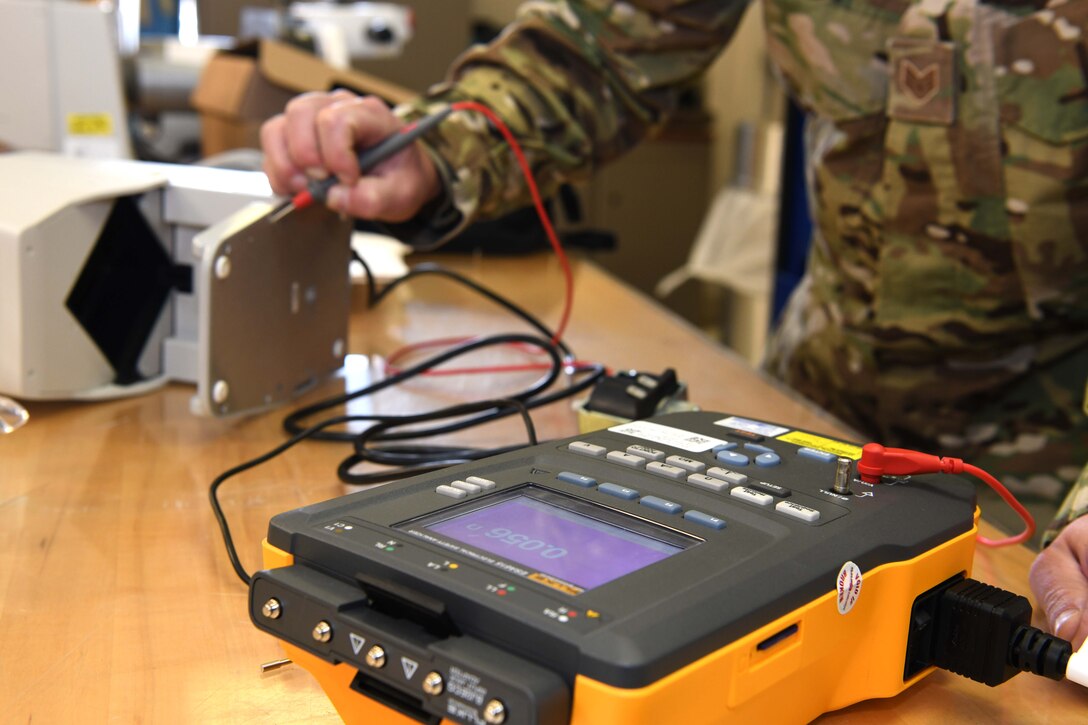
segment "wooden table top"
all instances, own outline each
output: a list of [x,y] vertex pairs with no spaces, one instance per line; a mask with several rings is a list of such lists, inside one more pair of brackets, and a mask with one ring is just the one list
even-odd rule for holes
[[[174,383],[148,395],[106,402],[28,402],[31,418],[26,427],[0,439],[0,654],[0,722],[336,722],[335,711],[307,672],[294,665],[263,674],[260,665],[283,656],[276,640],[254,629],[247,616],[247,591],[232,572],[208,503],[208,485],[216,475],[283,442],[280,410],[242,419],[217,420],[194,417],[188,410],[192,387]],[[566,340],[580,357],[618,368],[657,372],[672,366],[689,386],[691,399],[705,409],[777,421],[823,433],[849,437],[849,432],[662,308],[587,263],[575,264],[576,306]],[[344,373],[304,398],[308,402],[371,381],[382,357],[405,344],[455,335],[527,329],[510,315],[443,279],[422,278],[398,290],[376,309],[367,310],[358,292],[349,341],[350,359]],[[1071,722],[1088,708],[1088,695],[1076,687],[1022,674],[997,690],[939,671],[896,698],[862,703],[822,718],[825,722]],[[259,568],[259,545],[273,514],[350,492],[336,477],[335,468],[348,451],[339,445],[305,442],[277,459],[225,483],[220,496],[246,569]],[[543,255],[518,258],[451,257],[442,261],[511,297],[549,324],[556,324],[562,301],[561,278],[556,260]],[[462,376],[421,380],[354,405],[352,409],[405,412],[495,395],[497,386],[516,389],[531,377]],[[974,577],[1027,595],[1028,549],[979,550]],[[577,431],[569,403],[560,403],[533,414],[541,439],[571,435]],[[519,424],[494,423],[457,439],[480,444],[518,441],[524,437]]]

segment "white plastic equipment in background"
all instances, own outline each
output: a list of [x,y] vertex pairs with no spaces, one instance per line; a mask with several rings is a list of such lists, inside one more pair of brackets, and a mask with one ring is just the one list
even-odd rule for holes
[[401,53],[405,44],[412,38],[414,26],[414,16],[411,8],[391,3],[361,2],[342,4],[331,2],[292,3],[288,10],[289,18],[307,28],[317,40],[317,52],[328,64],[341,69],[349,68],[353,59],[393,57]]
[[129,136],[117,36],[116,17],[110,3],[43,2],[39,0],[0,0],[0,99],[0,144],[19,149],[56,151],[75,156],[103,158],[132,158]]
[[[197,383],[194,412],[221,417],[280,404],[342,365],[345,350],[350,290],[349,271],[351,222],[315,205],[310,216],[293,213],[275,227],[255,225],[276,202],[264,174],[207,167],[75,158],[38,152],[0,153],[0,392],[22,399],[97,399],[139,394],[170,380]],[[117,310],[128,277],[108,276],[124,264],[93,265],[92,256],[104,241],[131,235],[110,235],[108,222],[122,198],[134,204],[151,235],[141,235],[138,248],[124,247],[125,261],[158,244],[175,276],[191,269],[191,285],[171,283],[161,307],[142,307],[150,324],[124,322],[130,306]],[[126,349],[126,380],[76,313],[71,297],[89,269],[103,270],[92,295],[122,332],[140,329]],[[137,271],[141,279],[164,273],[161,263],[149,272]]]

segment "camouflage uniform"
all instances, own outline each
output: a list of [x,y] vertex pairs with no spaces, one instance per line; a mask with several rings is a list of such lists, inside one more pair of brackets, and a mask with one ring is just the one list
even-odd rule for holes
[[[1088,52],[1083,35],[1088,19],[1088,0],[1017,1],[939,0],[763,0],[770,54],[792,95],[809,113],[806,145],[815,229],[806,278],[795,293],[772,342],[767,366],[775,375],[875,440],[965,458],[1003,478],[1011,488],[1058,496],[1088,458],[1088,429],[1080,402],[1088,366]],[[744,0],[569,0],[524,3],[517,20],[494,44],[470,50],[455,63],[448,80],[403,114],[411,116],[438,102],[479,99],[501,115],[520,139],[545,191],[565,179],[585,177],[663,126],[683,84],[705,69],[727,42],[746,8]],[[524,184],[509,152],[474,114],[455,114],[430,141],[450,192],[445,215],[437,208],[413,241],[423,243],[454,233],[470,220],[491,217],[529,202]]]
[[[1056,515],[1044,533],[1042,540],[1044,546],[1052,542],[1057,535],[1069,522],[1088,513],[1088,465],[1086,465],[1061,505]],[[1088,416],[1088,386],[1086,386],[1084,413]]]

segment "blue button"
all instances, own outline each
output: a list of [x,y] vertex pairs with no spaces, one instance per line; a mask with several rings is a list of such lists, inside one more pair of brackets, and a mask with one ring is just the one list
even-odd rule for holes
[[754,443],[745,443],[744,446],[745,450],[751,451],[751,452],[759,454],[764,453],[774,453],[773,449],[766,446]]
[[778,454],[773,452],[765,452],[767,453],[762,453],[755,457],[755,461],[756,465],[762,467],[769,467],[778,465],[781,461],[781,460]]
[[603,483],[599,485],[598,490],[609,495],[628,500],[633,500],[639,498],[639,491],[613,483]]
[[653,496],[647,496],[640,499],[640,504],[652,509],[666,513],[673,514],[679,513],[682,508],[680,504],[657,497]]
[[712,450],[713,453],[716,454],[721,451],[728,451],[735,450],[738,446],[738,444],[734,442],[728,442],[715,446]]
[[738,453],[730,451],[721,451],[716,454],[717,461],[737,466],[747,466],[750,460],[748,456]]
[[726,521],[722,519],[700,511],[694,510],[689,510],[683,514],[683,518],[697,524],[719,530],[726,528]]
[[807,447],[802,447],[798,449],[797,454],[800,456],[824,462],[833,462],[837,460],[837,455],[824,451]]
[[593,478],[572,472],[565,471],[557,474],[556,478],[562,481],[586,488],[590,488],[596,485],[597,481]]

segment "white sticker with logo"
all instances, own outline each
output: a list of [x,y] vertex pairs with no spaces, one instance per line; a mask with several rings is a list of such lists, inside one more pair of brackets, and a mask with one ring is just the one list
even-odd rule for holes
[[841,568],[838,574],[836,583],[838,612],[843,615],[848,613],[856,603],[860,595],[863,577],[860,569],[853,561],[847,561]]
[[734,429],[741,430],[767,437],[775,437],[783,434],[789,431],[790,429],[768,423],[735,416],[732,416],[715,422],[716,425]]
[[691,452],[704,452],[725,443],[725,441],[689,431],[646,421],[634,421],[611,427],[610,431],[677,448]]

